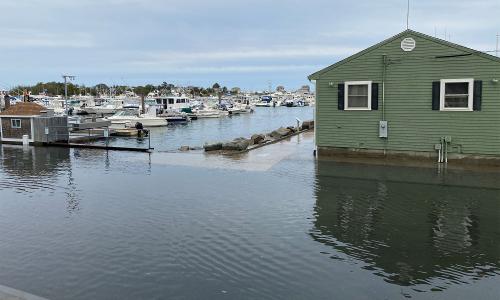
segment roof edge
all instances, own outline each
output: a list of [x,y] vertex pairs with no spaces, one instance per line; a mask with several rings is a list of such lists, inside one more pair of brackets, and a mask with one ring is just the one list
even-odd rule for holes
[[370,52],[392,41],[401,37],[406,34],[410,33],[422,38],[450,47],[454,48],[458,50],[466,52],[466,53],[475,54],[484,58],[492,60],[496,62],[500,62],[500,58],[487,53],[470,48],[454,43],[434,37],[409,29],[404,31],[382,41],[359,52],[337,62],[306,77],[310,80],[318,80],[321,75],[331,70],[352,60]]
[[319,79],[319,76],[328,71],[348,62],[375,49],[392,41],[407,33],[412,31],[408,29],[402,32],[388,38],[378,43],[352,55],[337,62],[316,72],[308,76],[309,81],[310,80],[315,80]]

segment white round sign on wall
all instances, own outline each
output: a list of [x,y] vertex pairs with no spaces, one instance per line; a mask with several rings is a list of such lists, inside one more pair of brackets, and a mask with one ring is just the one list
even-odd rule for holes
[[416,41],[412,38],[406,38],[402,40],[401,45],[401,49],[406,52],[410,52],[414,50],[416,46]]

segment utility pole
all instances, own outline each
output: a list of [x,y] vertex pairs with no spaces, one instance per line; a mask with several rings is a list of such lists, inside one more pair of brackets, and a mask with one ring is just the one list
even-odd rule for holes
[[69,75],[62,75],[63,79],[64,79],[65,97],[65,111],[67,115],[68,113],[68,102],[67,104],[68,97],[68,93],[67,86],[68,80],[74,80],[75,78],[75,76]]

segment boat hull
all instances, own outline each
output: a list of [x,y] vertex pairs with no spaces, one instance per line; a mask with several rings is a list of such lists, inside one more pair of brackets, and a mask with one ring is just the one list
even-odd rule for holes
[[140,123],[145,127],[160,127],[167,126],[168,124],[167,120],[160,118],[156,118],[152,119],[148,118],[142,118],[126,119],[108,118],[112,125],[120,127],[134,127],[136,123]]
[[108,108],[92,107],[88,107],[83,109],[87,114],[113,114],[117,112],[118,110],[115,108]]

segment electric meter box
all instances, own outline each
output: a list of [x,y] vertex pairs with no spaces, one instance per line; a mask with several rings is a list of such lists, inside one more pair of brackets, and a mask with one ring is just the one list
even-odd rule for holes
[[388,122],[386,121],[380,121],[379,124],[379,137],[382,138],[388,138]]

